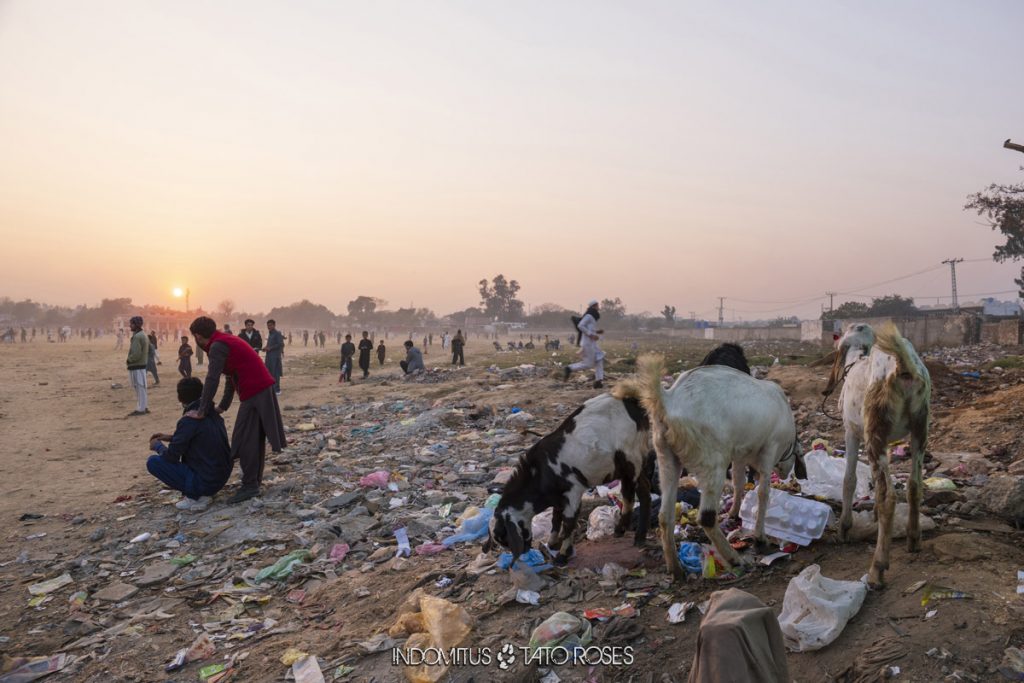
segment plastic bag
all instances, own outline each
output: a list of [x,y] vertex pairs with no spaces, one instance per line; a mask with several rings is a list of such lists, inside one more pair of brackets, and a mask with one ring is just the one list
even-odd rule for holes
[[609,505],[595,507],[590,514],[588,521],[588,528],[586,534],[587,539],[592,541],[609,536],[613,536],[616,523],[617,523],[619,518],[619,511],[617,507]]
[[386,471],[380,470],[364,476],[360,480],[360,485],[364,487],[371,487],[384,488],[387,486],[389,478],[389,473]]
[[464,641],[472,629],[471,624],[471,618],[464,608],[445,599],[432,596],[425,595],[421,598],[420,605],[424,625],[436,647],[445,650],[456,647]]
[[[876,539],[878,526],[873,511],[853,511],[852,516],[852,526],[849,533],[850,540],[863,541],[872,541]],[[907,533],[907,526],[909,515],[909,503],[897,503],[895,507],[893,517],[892,538],[896,539],[905,537]],[[935,530],[936,524],[930,517],[919,513],[919,524],[921,532]]]
[[[551,564],[546,563],[543,555],[540,551],[531,548],[530,550],[522,554],[515,563],[519,567],[525,566],[536,572],[552,568]],[[511,553],[506,552],[499,555],[497,566],[503,570],[509,569],[513,564],[513,558]]]
[[481,510],[472,518],[464,520],[456,534],[442,541],[443,545],[448,546],[461,542],[469,542],[482,540],[488,536],[489,523],[493,515],[493,509],[485,507]]
[[820,649],[835,640],[840,634],[849,620],[859,611],[867,592],[866,581],[840,581],[821,576],[819,565],[810,565],[789,582],[786,592],[779,622],[788,649],[799,652]]
[[577,645],[587,645],[591,639],[591,628],[590,623],[565,612],[557,612],[546,620],[532,632],[529,644],[531,651],[535,651],[540,648],[554,647],[560,645],[570,650]]
[[552,531],[552,523],[553,507],[548,509],[534,516],[531,522],[531,530],[532,538],[540,540],[544,540],[548,539]]
[[703,550],[701,544],[692,542],[684,542],[680,544],[678,553],[679,559],[684,568],[687,573],[698,574],[702,574]]
[[[799,480],[802,493],[812,496],[819,496],[836,501],[841,502],[843,498],[843,483],[845,475],[846,461],[844,457],[830,457],[824,450],[813,450],[804,455],[804,459],[807,471],[807,480]],[[870,495],[871,471],[869,466],[858,461],[856,468],[857,481],[854,495],[856,500]]]
[[274,580],[279,581],[287,578],[292,572],[297,564],[307,561],[310,557],[310,552],[305,549],[298,549],[281,558],[274,564],[259,571],[256,576],[256,582],[261,583],[268,578]]

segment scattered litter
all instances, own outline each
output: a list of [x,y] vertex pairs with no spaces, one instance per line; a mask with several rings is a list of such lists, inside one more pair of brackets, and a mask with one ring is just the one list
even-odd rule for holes
[[382,471],[376,471],[360,478],[359,483],[362,487],[373,488],[386,488],[389,480],[389,473],[386,471],[380,470]]
[[28,683],[51,673],[59,671],[72,662],[75,658],[64,653],[46,657],[37,657],[29,659],[23,658],[9,659],[4,656],[4,667],[13,666],[14,668],[0,675],[0,683]]
[[605,622],[614,617],[633,618],[637,613],[636,608],[627,603],[625,603],[613,609],[603,608],[592,608],[584,611],[584,618],[590,620],[596,620],[601,622]]
[[407,530],[405,527],[394,530],[394,535],[397,542],[397,550],[394,557],[409,557],[412,551],[409,542]]
[[813,563],[791,580],[787,588],[782,609],[778,620],[788,649],[799,652],[815,650],[827,645],[837,638],[847,623],[859,610],[867,593],[866,581],[842,581],[830,579],[821,575],[819,566]]
[[540,597],[538,592],[520,589],[516,591],[515,599],[518,603],[538,606]]
[[258,572],[255,577],[256,583],[261,583],[268,579],[276,581],[280,581],[286,579],[293,571],[296,565],[300,564],[309,560],[310,556],[310,552],[305,549],[299,549],[291,552],[280,559],[272,565],[266,567]]
[[349,544],[345,543],[333,545],[329,555],[329,559],[336,563],[344,560],[350,549]]
[[451,546],[457,543],[478,541],[487,537],[488,533],[489,522],[493,516],[493,509],[486,507],[478,511],[476,515],[463,521],[456,534],[441,541],[446,546]]
[[307,655],[292,664],[292,673],[296,683],[325,683],[325,679],[316,657]]
[[927,606],[930,601],[937,600],[943,600],[950,599],[954,600],[969,599],[973,599],[974,595],[951,588],[931,585],[924,586],[921,602],[922,607]]
[[619,520],[620,512],[616,506],[610,505],[603,505],[595,508],[591,511],[588,520],[588,526],[586,534],[586,538],[591,541],[613,536],[615,527]]
[[[769,505],[764,518],[764,527],[767,535],[804,546],[821,537],[833,516],[830,507],[824,503],[791,495],[777,489],[770,489]],[[758,506],[756,491],[750,491],[744,496],[740,512],[744,529],[754,531]]]
[[923,483],[926,489],[932,491],[953,491],[957,490],[956,484],[950,479],[942,477],[931,477],[924,480]]
[[685,621],[686,613],[695,608],[696,603],[691,601],[692,602],[675,603],[669,607],[667,614],[667,620],[673,624],[682,623]]
[[57,577],[31,585],[28,588],[30,594],[35,596],[44,595],[54,591],[73,582],[70,574],[65,573]]
[[531,634],[529,645],[531,651],[535,651],[541,648],[548,648],[560,646],[570,649],[577,646],[586,646],[592,638],[591,627],[588,621],[576,617],[566,612],[556,612],[538,626]]
[[129,541],[132,544],[145,542],[151,539],[152,535],[150,532],[145,532],[136,536]]

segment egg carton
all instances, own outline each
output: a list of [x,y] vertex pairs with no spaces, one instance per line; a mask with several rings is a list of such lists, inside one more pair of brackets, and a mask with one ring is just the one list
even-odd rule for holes
[[[778,489],[770,489],[769,502],[765,518],[765,533],[775,538],[805,546],[810,544],[813,540],[820,538],[833,519],[833,514],[829,505],[817,501],[792,495]],[[744,530],[754,530],[758,507],[758,497],[755,489],[747,492],[741,505],[740,514]]]

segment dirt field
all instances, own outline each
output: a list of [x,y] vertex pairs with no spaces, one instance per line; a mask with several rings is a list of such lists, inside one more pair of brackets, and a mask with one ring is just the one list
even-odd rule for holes
[[[150,416],[127,418],[135,403],[124,368],[124,351],[113,351],[113,341],[0,346],[4,391],[0,400],[0,518],[6,543],[0,555],[0,650],[5,658],[69,653],[76,659],[49,680],[114,681],[198,680],[200,667],[234,654],[234,681],[285,681],[290,668],[278,661],[289,646],[319,656],[326,680],[402,681],[388,651],[369,654],[360,644],[391,627],[397,607],[416,586],[462,605],[475,621],[467,646],[499,648],[504,643],[526,644],[533,627],[555,612],[634,603],[638,616],[595,625],[595,643],[633,646],[636,660],[630,667],[555,668],[562,681],[685,681],[692,660],[700,621],[697,611],[675,626],[666,621],[666,608],[675,601],[705,601],[714,590],[737,586],[780,610],[789,579],[814,562],[829,578],[855,580],[866,572],[872,544],[836,544],[830,534],[784,561],[733,580],[694,579],[670,586],[653,531],[643,553],[621,539],[581,540],[569,569],[556,571],[538,607],[501,600],[511,584],[504,574],[470,571],[480,546],[464,545],[436,556],[394,560],[373,559],[380,547],[393,557],[394,539],[381,524],[353,542],[349,560],[333,569],[319,562],[246,600],[215,588],[243,584],[246,572],[267,566],[290,551],[312,543],[322,559],[332,546],[313,536],[307,510],[346,529],[350,518],[323,514],[324,499],[357,489],[358,473],[391,462],[423,463],[422,471],[385,465],[386,469],[432,473],[438,494],[455,495],[453,511],[482,503],[496,463],[509,464],[536,438],[526,433],[494,434],[513,406],[532,413],[531,430],[544,434],[595,391],[581,379],[568,385],[531,373],[503,376],[486,368],[571,360],[573,353],[495,353],[488,342],[473,340],[465,352],[469,368],[412,384],[397,377],[398,340],[391,338],[386,367],[373,367],[370,381],[337,386],[337,348],[287,347],[281,402],[293,445],[269,464],[263,504],[230,508],[220,499],[202,516],[178,513],[170,496],[144,471],[150,433],[172,430],[181,410],[175,400],[176,364],[169,359],[160,366],[162,384],[150,390]],[[927,510],[937,521],[922,553],[910,556],[897,540],[886,590],[872,593],[837,641],[821,650],[787,657],[796,681],[877,680],[879,670],[898,665],[897,681],[996,680],[1005,647],[1024,643],[1015,572],[1024,567],[1020,533],[975,505],[954,510],[937,503]],[[1024,374],[1013,368],[972,379],[959,373],[982,364],[953,367],[930,362],[935,387],[929,468],[959,458],[948,453],[983,454],[988,464],[957,479],[964,492],[981,485],[970,477],[1001,470],[1024,455],[1020,426]],[[758,344],[746,348],[755,364],[782,363],[768,372],[790,395],[805,445],[820,436],[840,446],[841,426],[818,412],[828,367],[806,367],[814,352],[796,345]],[[169,579],[148,584],[124,603],[100,601],[93,594],[117,581],[135,582],[155,561],[187,553],[197,558]],[[171,674],[163,667],[209,623],[220,621],[217,655]],[[547,672],[519,665],[506,672],[481,666],[450,669],[448,680],[538,680]],[[921,580],[966,591],[972,598],[921,605],[921,593],[905,594],[903,589]],[[677,369],[693,365],[710,346],[655,343]],[[629,371],[633,354],[629,341],[607,343],[611,380]],[[28,586],[68,572],[73,582],[32,608]],[[636,571],[617,585],[601,584],[598,571],[609,558]],[[445,411],[441,424],[421,433],[410,433],[415,416]],[[870,659],[873,644],[893,645],[892,659]],[[401,493],[419,501],[422,492],[411,474]],[[233,641],[226,634],[259,620],[264,625]],[[384,431],[361,438],[352,431],[374,423]],[[447,446],[431,461],[423,449],[442,440]],[[441,364],[441,349],[433,346],[426,365]],[[76,590],[89,593],[83,605],[68,604]],[[146,543],[128,543],[143,531],[154,534]],[[306,591],[300,602],[286,598],[298,588]],[[442,575],[453,581],[443,588],[434,585]],[[376,517],[390,521],[386,504]]]

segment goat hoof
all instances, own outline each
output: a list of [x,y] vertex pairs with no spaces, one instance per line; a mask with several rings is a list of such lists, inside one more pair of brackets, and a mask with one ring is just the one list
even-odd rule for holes
[[571,558],[571,556],[565,555],[560,552],[554,556],[553,560],[553,564],[562,567],[566,566]]
[[913,553],[917,553],[921,551],[921,545],[920,538],[912,539],[908,537],[907,546],[907,551]]
[[761,555],[769,554],[772,548],[771,544],[765,539],[757,539],[754,544],[755,552]]

